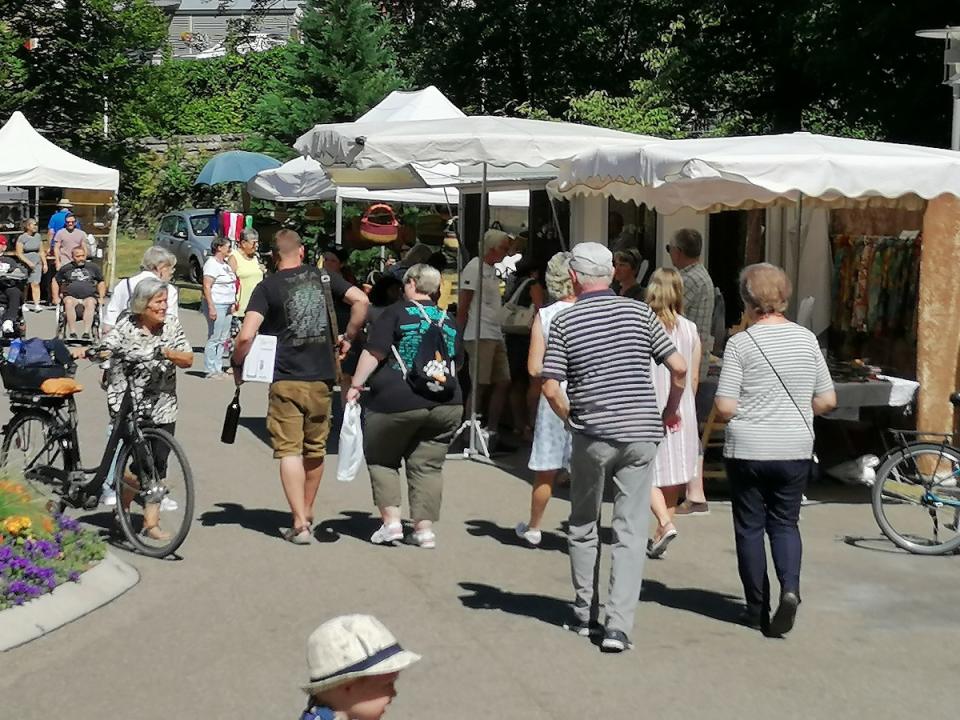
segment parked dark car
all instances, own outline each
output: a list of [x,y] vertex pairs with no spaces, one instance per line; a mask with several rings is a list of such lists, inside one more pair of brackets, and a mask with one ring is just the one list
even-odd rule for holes
[[202,271],[203,265],[210,252],[211,243],[215,236],[215,213],[213,209],[187,209],[165,215],[161,220],[154,243],[169,250],[177,256],[176,274],[198,284],[202,282]]

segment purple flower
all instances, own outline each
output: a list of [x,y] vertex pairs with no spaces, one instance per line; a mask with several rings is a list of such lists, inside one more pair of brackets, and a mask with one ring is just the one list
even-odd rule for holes
[[79,581],[80,576],[79,572],[74,570],[69,573],[68,577],[68,581],[75,582]]
[[56,519],[61,530],[76,532],[80,530],[80,525],[78,521],[64,514],[56,515]]

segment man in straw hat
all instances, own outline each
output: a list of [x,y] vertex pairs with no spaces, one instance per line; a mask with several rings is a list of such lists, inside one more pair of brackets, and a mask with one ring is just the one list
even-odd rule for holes
[[301,687],[309,696],[308,706],[300,720],[380,720],[396,693],[395,682],[400,672],[420,660],[420,656],[402,648],[394,636],[379,620],[372,616],[356,614],[336,617],[320,625],[307,639],[308,682]]

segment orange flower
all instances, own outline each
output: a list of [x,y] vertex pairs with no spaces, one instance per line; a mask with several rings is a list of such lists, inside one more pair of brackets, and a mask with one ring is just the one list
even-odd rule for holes
[[54,524],[52,518],[48,517],[44,517],[42,521],[42,525],[43,529],[46,533],[52,533],[54,529]]

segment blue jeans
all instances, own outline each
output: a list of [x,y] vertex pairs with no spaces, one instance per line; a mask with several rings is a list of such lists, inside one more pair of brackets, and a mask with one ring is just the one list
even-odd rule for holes
[[231,326],[231,317],[230,310],[232,305],[228,304],[224,305],[216,304],[215,306],[217,316],[216,320],[210,320],[207,315],[208,331],[208,339],[205,346],[204,359],[205,371],[208,375],[223,372],[222,355],[224,344],[229,338]]
[[731,485],[733,519],[739,572],[744,589],[746,604],[752,609],[767,613],[770,608],[770,587],[767,573],[765,535],[769,536],[771,553],[782,592],[791,591],[799,594],[802,544],[798,525],[802,496],[812,471],[812,460],[761,461],[726,459],[726,470]]

